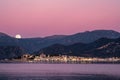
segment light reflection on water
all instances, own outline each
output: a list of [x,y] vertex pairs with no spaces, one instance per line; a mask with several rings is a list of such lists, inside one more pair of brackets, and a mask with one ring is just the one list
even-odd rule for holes
[[118,64],[0,64],[0,80],[120,80],[120,69],[119,71],[120,65]]

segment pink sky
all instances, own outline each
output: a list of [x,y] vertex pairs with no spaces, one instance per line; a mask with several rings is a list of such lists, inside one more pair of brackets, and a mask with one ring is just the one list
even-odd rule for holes
[[52,35],[57,34],[72,34],[89,30],[102,29],[110,29],[118,31],[120,31],[120,0],[0,0],[0,32],[3,32],[8,34],[12,36],[15,36],[16,34],[20,34],[24,37],[40,37]]

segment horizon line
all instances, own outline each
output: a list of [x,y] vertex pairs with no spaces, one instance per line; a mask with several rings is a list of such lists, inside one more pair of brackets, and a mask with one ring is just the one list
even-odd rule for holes
[[[77,34],[82,33],[88,32],[99,31],[114,31],[120,33],[120,31],[109,29],[95,29],[93,30],[87,30],[83,31],[70,34],[56,34],[40,37],[42,36],[30,37],[23,37],[20,39],[24,39],[35,38],[45,38],[55,36],[68,36]],[[15,38],[15,36],[19,34],[19,35],[23,36],[20,34],[19,33],[14,36],[12,36],[4,32],[1,32],[0,30],[0,34],[2,34]]]

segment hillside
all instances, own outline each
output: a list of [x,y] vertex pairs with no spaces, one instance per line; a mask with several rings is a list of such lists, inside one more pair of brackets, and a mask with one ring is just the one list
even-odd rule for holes
[[66,45],[55,44],[53,45],[42,49],[37,52],[36,52],[33,54],[37,53],[41,54],[42,53],[49,55],[60,55],[58,54],[65,55],[71,55],[75,56],[90,57],[120,57],[120,38],[116,39],[101,38],[101,39],[95,41],[91,43],[85,44],[81,43],[77,43],[72,45],[64,46]]
[[24,54],[25,54],[24,50],[21,48],[17,46],[0,46],[0,59],[6,59],[19,58],[20,57]]
[[16,39],[7,35],[3,33],[0,33],[0,46],[19,46],[23,48],[23,50],[24,48],[26,52],[31,53],[39,50],[46,47],[50,46],[54,44],[58,44],[69,45],[77,43],[87,43],[87,44],[104,37],[106,38],[110,38],[113,39],[118,38],[120,37],[120,33],[112,30],[93,30],[95,31],[91,31],[83,32],[71,35],[55,35],[42,38],[28,38],[20,39]]

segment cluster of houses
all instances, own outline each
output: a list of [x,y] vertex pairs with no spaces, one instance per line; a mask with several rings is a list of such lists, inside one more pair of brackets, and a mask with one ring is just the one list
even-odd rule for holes
[[38,62],[86,62],[84,63],[93,62],[120,62],[120,58],[115,57],[109,58],[92,58],[86,57],[72,56],[63,55],[55,56],[46,55],[43,53],[38,56],[28,54],[24,54],[21,58],[22,61]]

